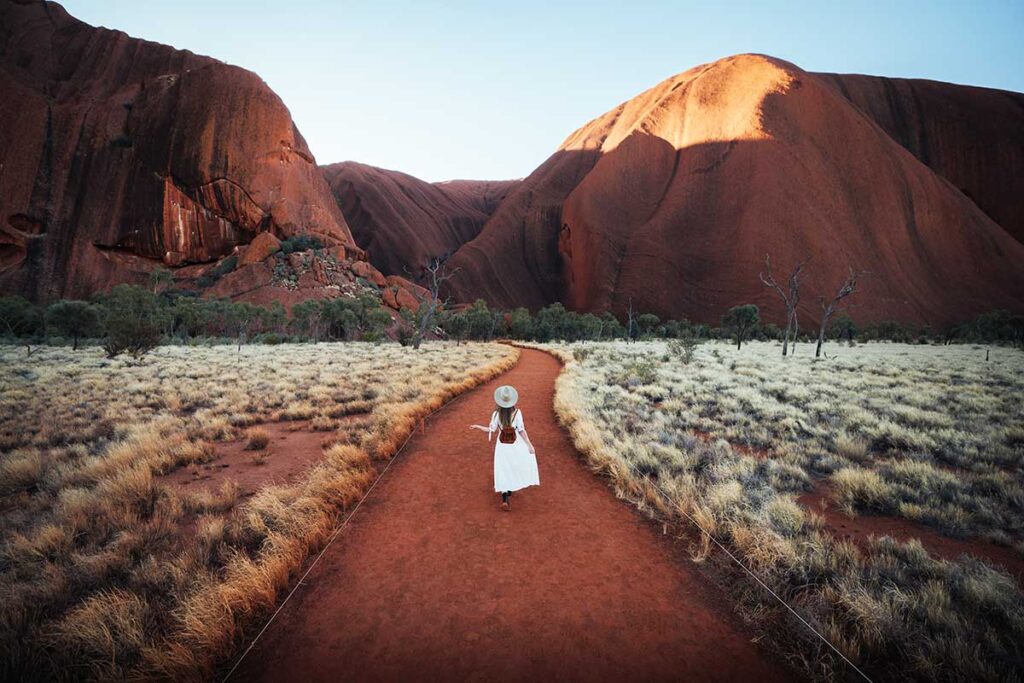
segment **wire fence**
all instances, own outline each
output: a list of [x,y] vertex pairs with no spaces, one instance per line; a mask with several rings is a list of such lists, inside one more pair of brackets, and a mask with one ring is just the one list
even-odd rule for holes
[[269,628],[333,543],[345,528],[361,506],[401,454],[419,429],[425,428],[425,421],[444,410],[470,392],[470,390],[453,397],[443,404],[421,418],[420,427],[413,429],[370,486],[349,513],[332,533],[327,542],[275,611],[222,679],[226,683],[235,672],[248,654],[252,651],[256,644]]

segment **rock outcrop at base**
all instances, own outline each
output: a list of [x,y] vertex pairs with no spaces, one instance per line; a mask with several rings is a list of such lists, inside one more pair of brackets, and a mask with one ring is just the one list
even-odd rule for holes
[[459,180],[440,183],[429,183],[409,175],[354,162],[342,162],[321,167],[358,245],[366,251],[368,259],[384,274],[418,273],[433,259],[449,255],[476,236],[495,209],[518,181],[481,181]]
[[[911,123],[901,100],[875,106],[876,93],[853,77],[816,76],[780,60],[758,55],[741,55],[702,65],[663,82],[575,131],[552,157],[512,191],[477,236],[452,257],[451,292],[462,301],[482,296],[499,307],[538,306],[558,300],[581,312],[611,309],[621,315],[629,306],[665,317],[715,322],[731,305],[759,303],[767,320],[782,320],[780,301],[758,279],[767,253],[780,274],[810,256],[801,310],[805,320],[819,317],[818,297],[833,295],[849,268],[866,271],[859,294],[849,300],[859,321],[890,319],[942,325],[998,307],[1024,311],[1024,247],[995,217],[1014,225],[1022,203],[1009,199],[1021,176],[989,186],[997,170],[971,170],[986,164],[1012,172],[1024,137],[1024,108],[1009,106],[1021,96],[940,84],[927,86],[960,103],[958,113],[922,113]],[[966,122],[946,140],[938,136],[945,117],[964,117],[982,124],[995,108],[999,113],[1002,144],[992,132],[972,146]],[[934,139],[915,146],[914,128],[933,131]],[[943,97],[917,98],[922,107],[939,107]]]
[[0,289],[40,300],[85,296],[119,282],[142,282],[153,268],[216,261],[265,231],[281,238],[307,232],[327,246],[346,245],[358,253],[347,226],[309,150],[283,103],[257,75],[219,61],[78,22],[55,3],[0,1]]

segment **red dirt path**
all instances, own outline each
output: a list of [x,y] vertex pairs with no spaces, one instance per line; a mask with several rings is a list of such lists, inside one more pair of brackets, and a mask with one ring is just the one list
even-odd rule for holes
[[974,556],[1006,571],[1024,587],[1024,560],[1012,548],[999,546],[981,539],[959,539],[948,537],[929,527],[901,517],[866,514],[851,518],[836,508],[828,485],[820,482],[813,490],[800,496],[797,500],[806,508],[824,517],[826,530],[837,537],[852,541],[862,548],[867,547],[869,537],[889,536],[902,542],[916,538],[929,553],[942,559],[954,561],[964,555]]
[[[782,680],[788,675],[760,651],[708,582],[678,557],[678,551],[633,509],[616,500],[604,483],[587,471],[553,412],[554,381],[561,368],[557,360],[542,352],[524,349],[517,367],[464,396],[429,421],[426,433],[413,439],[237,671],[233,680],[550,680]],[[491,447],[482,433],[467,429],[470,423],[487,423],[494,387],[505,382],[517,386],[528,431],[537,448],[542,485],[514,494],[512,513],[503,513],[493,489]]]

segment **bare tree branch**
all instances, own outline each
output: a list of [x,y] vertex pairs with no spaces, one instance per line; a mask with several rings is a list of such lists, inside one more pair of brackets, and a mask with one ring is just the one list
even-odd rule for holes
[[798,329],[797,308],[800,298],[799,288],[800,284],[800,277],[806,264],[810,261],[810,257],[798,262],[788,279],[788,294],[775,280],[772,272],[770,256],[766,254],[765,261],[765,270],[758,274],[764,284],[775,291],[783,301],[786,309],[786,325],[784,335],[783,356],[788,355],[788,349],[791,334],[795,346]]
[[820,325],[815,357],[820,357],[825,333],[829,319],[837,309],[841,301],[856,292],[859,278],[868,274],[868,271],[855,272],[852,267],[848,267],[848,273],[846,278],[840,286],[835,295],[830,301],[824,297],[818,297],[822,311],[821,325]]
[[440,293],[444,283],[451,279],[460,270],[457,268],[450,271],[446,271],[445,264],[447,260],[447,256],[435,257],[423,268],[419,279],[426,282],[427,296],[416,290],[412,292],[419,305],[416,312],[416,327],[413,340],[413,347],[418,349],[427,333],[434,325],[438,311],[448,307],[451,298],[440,299]]

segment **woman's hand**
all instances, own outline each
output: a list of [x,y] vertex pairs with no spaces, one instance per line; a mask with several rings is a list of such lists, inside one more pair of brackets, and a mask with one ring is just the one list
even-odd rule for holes
[[531,442],[531,444],[529,446],[529,452],[530,454],[535,456],[535,449]]

